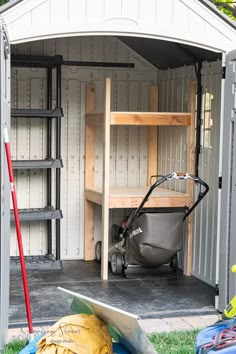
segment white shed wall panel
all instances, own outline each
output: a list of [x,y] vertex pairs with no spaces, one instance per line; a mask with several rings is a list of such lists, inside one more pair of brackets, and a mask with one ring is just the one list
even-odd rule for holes
[[[44,159],[46,156],[46,138],[45,123],[40,119],[22,119],[12,118],[11,143],[12,159],[17,160]],[[25,69],[19,70],[12,69],[12,108],[40,108],[45,107],[45,73],[41,70],[27,70]],[[19,207],[24,208],[31,208],[44,207],[46,204],[46,197],[45,172],[37,170],[16,170],[15,177],[17,189],[17,195]],[[22,223],[22,230],[25,254],[44,254],[45,247],[44,240],[45,229],[43,223],[38,223],[33,222],[29,223]],[[11,252],[12,255],[17,255],[18,249],[15,234],[15,227],[12,223]],[[35,235],[34,239],[29,235]]]
[[[150,85],[157,83],[157,70],[115,38],[109,37],[82,37],[77,38],[50,40],[19,45],[12,49],[18,54],[63,55],[65,60],[105,61],[123,61],[135,63],[135,69],[111,69],[72,67],[62,67],[62,103],[64,114],[62,121],[62,158],[64,166],[61,171],[61,208],[63,212],[63,218],[61,222],[61,259],[83,259],[84,221],[84,147],[85,113],[85,94],[86,84],[94,84],[96,88],[96,112],[104,112],[104,105],[105,77],[112,77],[112,110],[148,110],[148,90]],[[125,186],[142,185],[146,184],[147,166],[147,132],[145,127],[113,127],[111,134],[111,156],[110,179],[112,186]],[[11,142],[13,159],[42,159],[46,157],[46,122],[42,119],[14,119],[12,123]],[[46,71],[42,69],[18,69],[12,68],[12,108],[33,108],[46,107]],[[20,208],[35,207],[44,207],[46,203],[46,173],[39,170],[25,171],[18,170],[16,174],[16,184]],[[47,242],[46,222],[23,222],[22,229],[25,254],[45,254]],[[102,178],[102,131],[97,128],[96,139],[95,184],[101,186]],[[100,238],[101,211],[99,206],[95,213],[95,239]],[[17,248],[14,229],[12,229],[11,240],[11,255],[17,255]],[[121,220],[124,212],[111,212],[111,220]],[[53,252],[55,252],[55,232],[53,232]]]
[[197,0],[170,0],[166,1],[160,0],[112,0],[59,0],[25,0],[4,13],[4,18],[8,26],[11,43],[17,43],[24,42],[55,37],[84,35],[113,34],[119,34],[160,38],[212,48],[213,50],[228,51],[234,48],[234,44],[236,37],[235,30],[212,11]]
[[[221,61],[213,63],[204,63],[202,71],[202,82],[203,92],[209,92],[214,96],[211,110],[212,114],[213,124],[211,131],[211,148],[202,146],[201,149],[199,165],[199,176],[209,184],[210,190],[207,196],[197,208],[194,214],[193,257],[193,274],[208,283],[214,285],[215,283],[215,259],[217,212],[218,174],[219,146],[220,118],[220,110],[221,74],[222,76]],[[188,67],[184,68],[171,70],[167,72],[160,72],[159,77],[159,89],[160,95],[159,108],[163,111],[188,111],[189,80],[196,80],[194,68]],[[173,171],[186,171],[186,129],[181,127],[159,127],[158,146],[158,174],[166,174]],[[176,190],[185,191],[186,182],[173,182],[172,185]]]

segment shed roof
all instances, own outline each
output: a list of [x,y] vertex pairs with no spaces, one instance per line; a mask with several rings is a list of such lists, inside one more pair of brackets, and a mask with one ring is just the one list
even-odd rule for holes
[[59,0],[14,0],[0,8],[7,25],[11,44],[14,44],[50,38],[90,35],[109,35],[118,36],[121,40],[159,68],[175,67],[203,60],[216,60],[222,52],[228,52],[236,48],[236,27],[234,23],[218,10],[207,0],[177,0],[168,2],[161,0],[148,0],[148,7],[147,0],[112,0]]

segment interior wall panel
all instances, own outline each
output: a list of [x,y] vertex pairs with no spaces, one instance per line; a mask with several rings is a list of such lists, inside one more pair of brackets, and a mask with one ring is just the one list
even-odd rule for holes
[[[15,118],[12,127],[11,135],[12,149],[12,158],[16,160],[42,159],[45,158],[45,125],[42,119],[19,119]],[[45,103],[44,91],[44,83],[43,85],[44,76],[41,70],[35,69],[30,69],[32,77],[25,68],[15,75],[13,81],[14,85],[12,91],[13,107],[26,108],[42,108]],[[16,186],[19,208],[36,208],[45,206],[45,198],[46,194],[45,185],[45,175],[44,171],[36,170],[17,170],[15,173]],[[22,222],[22,229],[24,250],[26,255],[33,254],[45,254],[45,227],[42,222],[36,223]],[[14,222],[11,225],[11,245],[12,255],[18,255],[18,249],[16,241],[16,236]]]

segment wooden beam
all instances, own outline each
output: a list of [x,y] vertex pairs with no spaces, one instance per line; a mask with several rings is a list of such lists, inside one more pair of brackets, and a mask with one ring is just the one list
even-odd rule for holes
[[86,189],[85,192],[86,199],[96,204],[101,205],[102,205],[102,193],[103,192],[89,189]]
[[191,124],[191,113],[183,113],[161,112],[111,112],[111,125],[133,125],[156,126],[174,126],[178,125],[179,126],[187,126]]
[[149,89],[149,111],[152,112],[158,112],[158,86],[156,85],[151,85]]
[[[148,129],[147,134],[148,143],[147,150],[147,186],[151,185],[150,184],[150,177],[153,175],[157,175],[157,170],[158,166],[157,162],[158,158],[158,145],[157,138],[158,130],[157,126],[150,126],[146,129]],[[152,112],[157,112],[158,110],[158,86],[151,85],[149,89],[149,111]]]
[[86,125],[89,126],[95,126],[93,127],[102,126],[104,123],[104,114],[102,113],[87,113],[86,116]]
[[86,87],[86,96],[85,109],[85,113],[91,113],[95,112],[95,101],[96,103],[95,96],[96,91],[95,89],[95,85],[89,84],[87,84]]
[[85,188],[93,187],[94,185],[94,179],[95,159],[95,128],[90,126],[86,126],[85,129]]
[[[94,260],[94,206],[91,202],[87,200],[85,194],[84,209],[84,260]],[[86,126],[85,129],[85,183],[85,189],[94,186],[94,177],[95,145],[95,127]],[[85,109],[86,113],[91,113],[95,108],[95,85],[86,85],[86,94]]]
[[111,93],[111,82],[110,78],[106,78],[105,102],[105,106],[104,129],[104,140],[103,163],[103,194],[102,217],[102,231],[103,235],[102,248],[101,277],[104,281],[108,279],[108,257],[109,235],[109,186],[110,172],[109,174],[110,168],[109,169],[110,161],[110,115]]
[[[186,205],[187,197],[183,196],[163,196],[159,198],[150,196],[148,200],[145,204],[145,208],[154,208],[175,207],[183,207]],[[109,200],[109,206],[111,209],[114,208],[137,208],[141,203],[143,199],[142,197],[110,197]]]
[[85,261],[94,260],[94,204],[91,202],[85,199],[84,208],[85,221],[84,226],[84,259]]
[[[195,111],[196,81],[190,81],[189,98],[189,102],[191,114],[191,125],[187,129],[187,172],[194,175],[195,161]],[[193,218],[192,214],[188,217],[187,226],[187,241],[185,246],[184,265],[184,274],[188,276],[192,274],[193,245]],[[187,183],[187,189],[186,191],[189,196],[188,199],[188,206],[192,206],[194,195],[194,186],[193,182],[189,180]]]

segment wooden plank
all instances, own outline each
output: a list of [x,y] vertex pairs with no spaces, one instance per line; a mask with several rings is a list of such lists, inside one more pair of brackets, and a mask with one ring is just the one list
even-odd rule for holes
[[85,195],[86,199],[96,204],[101,205],[102,205],[102,192],[97,191],[89,189],[86,189],[85,191]]
[[[189,100],[191,115],[191,125],[187,129],[187,171],[192,174],[194,174],[195,164],[195,105],[196,85],[196,81],[191,81],[190,84],[190,91],[189,89],[190,95]],[[184,265],[184,275],[190,276],[192,272],[193,245],[193,218],[192,214],[188,217],[187,232],[187,241],[185,246]],[[193,187],[194,185],[192,181],[187,181],[187,192],[189,196],[187,205],[191,206],[193,202],[194,194]]]
[[110,113],[111,91],[111,82],[110,78],[106,79],[105,104],[105,108],[104,131],[104,145],[103,168],[103,194],[102,217],[102,232],[103,236],[102,249],[101,278],[104,280],[108,280],[108,258],[109,236],[109,180],[110,148]]
[[151,85],[149,89],[149,111],[152,112],[158,112],[158,86],[156,85]]
[[[149,197],[148,201],[145,204],[145,208],[167,207],[183,207],[185,206],[187,201],[187,197],[182,196],[172,197],[173,196],[167,197],[163,196],[158,198],[154,197]],[[137,208],[141,203],[143,199],[144,198],[138,197],[110,197],[109,200],[109,208]]]
[[86,114],[86,125],[89,126],[102,126],[104,123],[104,114],[102,113],[90,113]]
[[84,208],[85,221],[84,226],[84,236],[85,234],[84,241],[84,259],[85,261],[94,260],[94,204],[91,202],[85,199]]
[[[150,177],[154,175],[157,175],[157,162],[158,158],[157,139],[158,130],[157,126],[149,126],[147,135],[148,139],[147,154],[147,186],[151,185],[150,184]],[[153,112],[158,111],[158,88],[159,87],[152,85],[149,90],[149,111]]]
[[94,183],[94,179],[95,159],[95,129],[94,127],[86,126],[85,129],[85,188],[93,187]]
[[85,110],[86,114],[95,112],[95,96],[96,90],[95,85],[89,84],[87,84],[86,87],[86,95]]
[[[94,205],[90,202],[86,200],[86,196],[85,194],[84,209],[84,260],[94,260]],[[94,186],[94,173],[95,151],[95,127],[86,126],[85,129],[85,189]],[[86,85],[86,94],[85,109],[86,113],[91,113],[95,108],[95,85]]]
[[191,124],[191,113],[185,113],[155,112],[111,112],[111,125],[134,125],[157,126],[176,126],[174,125],[183,126],[187,126]]
[[[139,188],[134,187],[132,188],[125,188],[111,189],[109,195],[109,208],[135,208],[139,206],[147,192],[147,188],[143,187]],[[188,196],[187,194],[169,190],[167,189],[158,187],[153,191],[152,195],[148,200],[144,207],[184,207],[188,201]],[[101,206],[103,202],[103,194],[101,189],[87,189],[85,192],[88,200]]]

